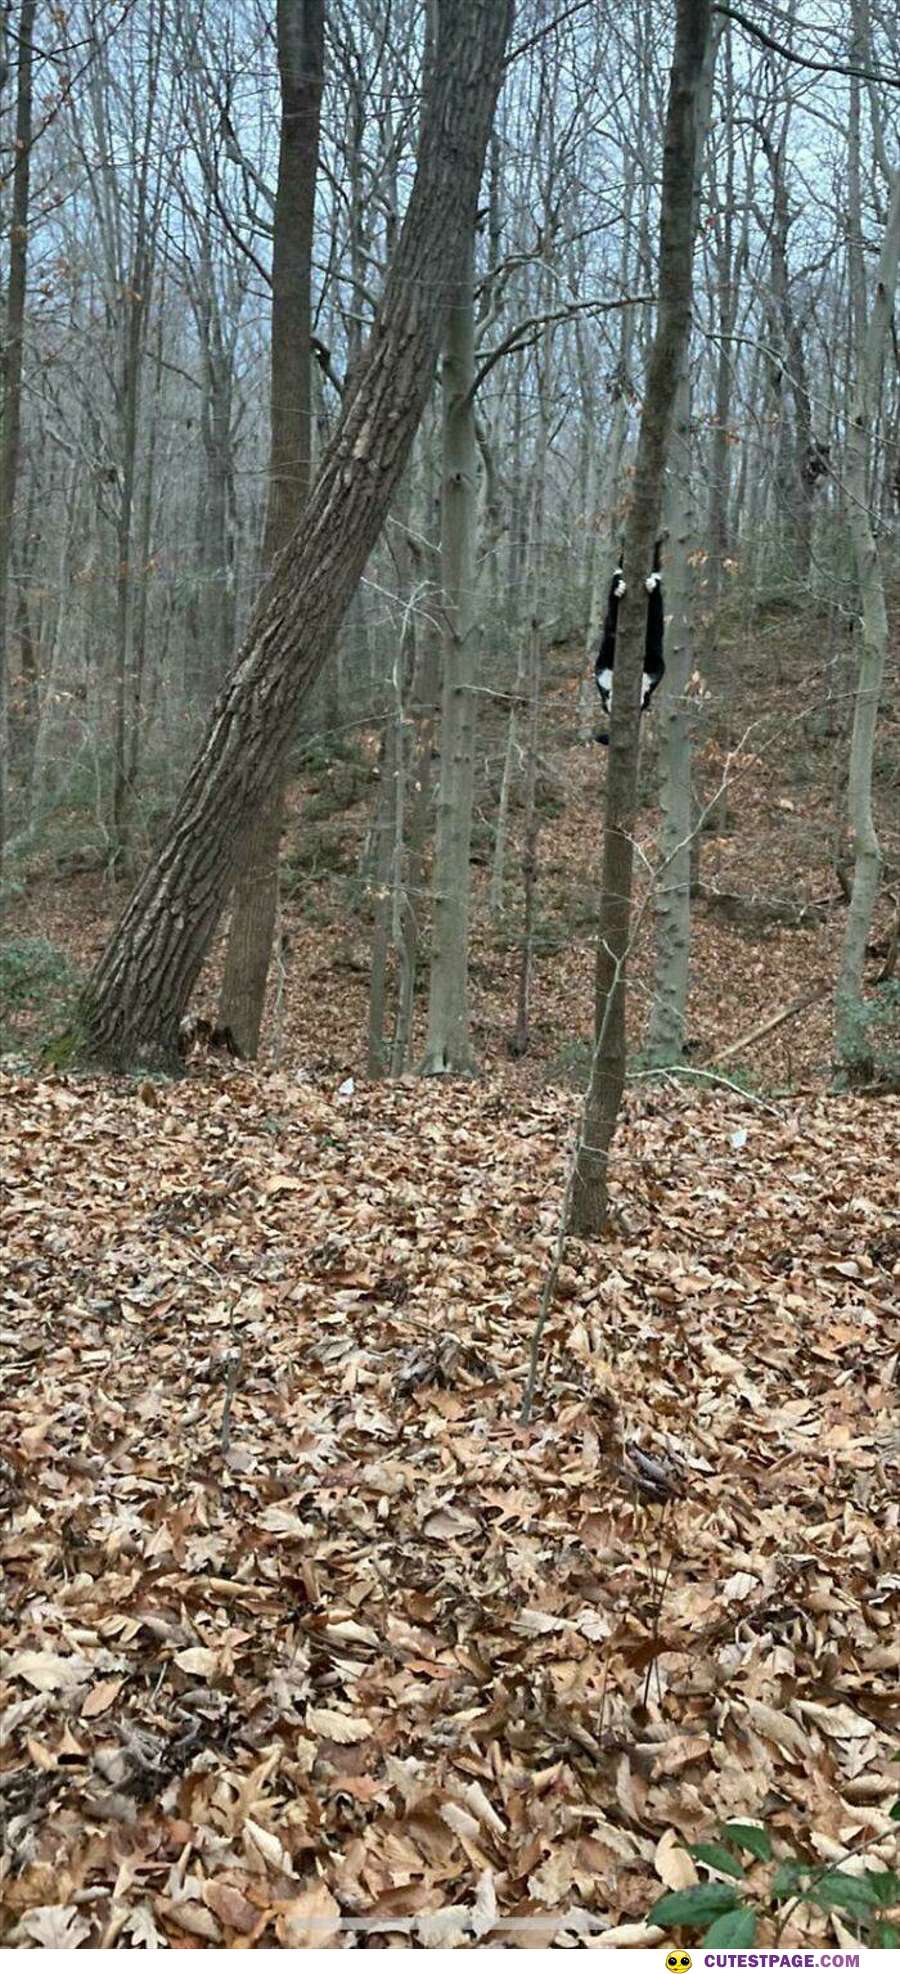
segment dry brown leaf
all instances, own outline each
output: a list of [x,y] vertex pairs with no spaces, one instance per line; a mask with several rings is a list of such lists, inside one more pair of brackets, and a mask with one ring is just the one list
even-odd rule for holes
[[422,1525],[424,1533],[433,1540],[444,1539],[451,1539],[472,1533],[478,1529],[478,1519],[467,1512],[454,1507],[446,1506],[435,1511],[426,1517]]
[[136,1948],[155,1949],[162,1947],[164,1943],[157,1926],[150,1906],[145,1902],[135,1908],[128,1914],[123,1923],[121,1937],[128,1935]]
[[323,1948],[329,1946],[339,1935],[340,1908],[326,1884],[320,1880],[315,1880],[295,1899],[281,1907],[275,1924],[280,1946],[292,1948]]
[[203,1901],[222,1923],[234,1931],[243,1934],[251,1933],[261,1917],[258,1907],[251,1905],[238,1888],[221,1879],[212,1879],[205,1882],[203,1888]]
[[251,1862],[264,1870],[268,1868],[292,1876],[294,1875],[290,1853],[276,1835],[248,1817],[244,1824],[242,1832],[244,1847]]
[[661,1744],[659,1752],[654,1758],[651,1773],[654,1780],[677,1775],[686,1767],[707,1757],[711,1746],[710,1736],[705,1735],[686,1735],[673,1737]]
[[829,1737],[841,1740],[868,1739],[872,1733],[872,1723],[846,1705],[827,1706],[798,1697],[795,1703],[796,1709],[803,1717],[811,1720]]
[[453,1776],[453,1793],[477,1818],[480,1823],[489,1829],[499,1838],[506,1837],[507,1825],[498,1813],[478,1781],[464,1782],[461,1777]]
[[17,1930],[23,1937],[35,1942],[40,1948],[66,1951],[80,1947],[90,1934],[90,1926],[85,1915],[71,1905],[44,1905],[33,1907],[23,1915]]
[[616,1794],[618,1802],[631,1822],[638,1825],[642,1822],[643,1807],[647,1792],[647,1785],[643,1778],[632,1770],[628,1757],[623,1754],[616,1767]]
[[733,1573],[721,1586],[721,1596],[726,1605],[744,1601],[749,1597],[758,1593],[760,1588],[759,1577],[742,1569]]
[[368,1722],[352,1715],[328,1708],[308,1707],[306,1715],[306,1725],[310,1732],[322,1738],[329,1739],[341,1745],[349,1745],[361,1742],[370,1737],[373,1729]]
[[534,1636],[547,1635],[567,1629],[569,1621],[537,1609],[525,1610],[520,1612],[513,1622],[513,1630]]
[[87,1719],[97,1718],[111,1707],[125,1684],[124,1678],[111,1678],[100,1682],[88,1692],[81,1709],[81,1717]]
[[37,1691],[47,1694],[58,1692],[71,1692],[89,1677],[90,1667],[84,1659],[67,1657],[44,1650],[25,1650],[12,1655],[6,1666],[7,1676],[12,1679],[19,1679]]
[[528,1890],[532,1898],[552,1908],[560,1904],[568,1895],[574,1882],[576,1865],[575,1847],[559,1842],[536,1870],[531,1873],[528,1879]]
[[165,1904],[167,1913],[178,1928],[208,1942],[213,1945],[221,1945],[222,1935],[221,1930],[215,1915],[203,1905],[192,1899],[186,1899],[181,1901],[167,1900]]
[[682,1841],[672,1828],[663,1834],[657,1845],[654,1855],[654,1868],[662,1881],[670,1890],[682,1890],[698,1883],[698,1874],[694,1863]]
[[315,1536],[314,1526],[303,1521],[294,1511],[272,1504],[264,1509],[257,1518],[259,1527],[270,1533],[299,1540],[308,1540]]
[[218,1670],[218,1659],[216,1653],[207,1647],[195,1646],[174,1654],[174,1663],[184,1672],[204,1678],[213,1678]]
[[416,1933],[422,1947],[432,1949],[450,1948],[464,1944],[467,1939],[467,1929],[471,1920],[471,1910],[463,1904],[440,1907],[417,1918]]
[[802,1729],[790,1716],[757,1701],[750,1701],[747,1706],[747,1715],[752,1726],[763,1738],[775,1744],[787,1754],[799,1759],[807,1759],[809,1751],[809,1739]]

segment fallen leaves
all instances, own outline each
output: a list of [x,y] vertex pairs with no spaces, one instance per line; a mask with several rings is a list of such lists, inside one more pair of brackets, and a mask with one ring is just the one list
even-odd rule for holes
[[308,1708],[306,1716],[307,1729],[312,1733],[335,1742],[340,1746],[352,1745],[368,1739],[372,1732],[369,1723],[342,1712],[326,1708]]
[[662,1881],[670,1890],[682,1890],[697,1883],[698,1875],[693,1861],[683,1843],[675,1831],[671,1829],[665,1832],[657,1845],[654,1855],[654,1868]]
[[90,1720],[98,1718],[112,1707],[119,1695],[125,1682],[122,1678],[114,1678],[99,1681],[88,1693],[81,1708],[81,1718]]
[[46,1905],[32,1907],[23,1917],[17,1930],[19,1942],[29,1941],[45,1949],[71,1950],[82,1946],[90,1936],[91,1928],[89,1921],[72,1906]]
[[280,1946],[292,1948],[323,1948],[333,1944],[339,1933],[340,1908],[326,1885],[321,1881],[316,1881],[295,1899],[281,1908],[276,1921],[276,1933]]
[[[511,1104],[501,1084],[360,1086],[338,1107],[336,1087],[230,1070],[217,1080],[155,1086],[158,1102],[100,1084],[7,1083],[9,1197],[0,1219],[8,1259],[0,1303],[11,1492],[0,1547],[8,1600],[2,1793],[8,1940],[19,1946],[320,1946],[351,1941],[350,1920],[385,1942],[656,1944],[653,1901],[697,1885],[689,1844],[709,1843],[727,1820],[793,1838],[800,1818],[836,1869],[854,1841],[891,1837],[900,1571],[893,1383],[900,1342],[893,1252],[879,1223],[896,1212],[900,1106],[813,1101],[785,1119],[743,1113],[740,1098],[671,1093],[631,1104],[619,1183],[652,1219],[652,1235],[569,1252],[549,1325],[539,1402],[529,1429],[517,1416],[532,1320],[555,1231],[568,1103],[555,1091]],[[793,1937],[822,1942],[832,1921],[799,1907]],[[748,1128],[737,1167],[730,1138]]]
[[174,1664],[187,1673],[211,1679],[217,1671],[218,1661],[215,1652],[205,1647],[191,1647],[174,1654]]
[[9,1657],[3,1669],[9,1679],[21,1681],[37,1692],[47,1694],[71,1692],[82,1684],[90,1675],[90,1666],[86,1661],[72,1657],[65,1657],[51,1651],[25,1650]]

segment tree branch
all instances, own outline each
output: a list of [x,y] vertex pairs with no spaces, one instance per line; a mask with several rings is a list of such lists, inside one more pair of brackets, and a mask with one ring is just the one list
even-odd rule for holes
[[652,302],[655,298],[650,295],[632,295],[615,301],[574,303],[558,310],[536,315],[520,322],[498,346],[488,354],[476,375],[469,395],[474,398],[492,368],[506,355],[529,345],[529,332],[570,320],[580,315],[599,315],[623,308]]
[[819,61],[795,52],[777,41],[746,15],[733,7],[720,3],[714,5],[713,11],[734,22],[757,40],[760,44],[790,63],[816,72],[857,78],[900,89],[900,74],[879,73],[861,66],[830,61]]

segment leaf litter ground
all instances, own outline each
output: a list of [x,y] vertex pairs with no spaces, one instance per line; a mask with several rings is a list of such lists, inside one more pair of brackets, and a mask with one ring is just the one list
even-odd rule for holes
[[[502,1942],[508,1919],[543,1920],[529,1943],[574,1941],[580,1926],[631,1945],[662,1937],[642,1922],[665,1885],[685,1885],[696,1870],[680,1849],[731,1817],[764,1818],[773,1837],[819,1862],[896,1863],[900,1557],[896,1372],[900,1327],[900,1103],[807,1098],[789,1111],[667,1085],[633,1094],[616,1164],[617,1231],[604,1245],[569,1247],[545,1343],[543,1378],[531,1425],[518,1422],[529,1340],[550,1255],[577,1104],[558,1090],[410,1081],[340,1095],[335,1079],[204,1069],[175,1085],[5,1078],[2,1233],[4,1933],[12,1946],[355,1944],[338,1917],[378,1922],[371,1941]],[[843,1920],[798,1905],[785,1937],[820,1942],[851,1938]]]

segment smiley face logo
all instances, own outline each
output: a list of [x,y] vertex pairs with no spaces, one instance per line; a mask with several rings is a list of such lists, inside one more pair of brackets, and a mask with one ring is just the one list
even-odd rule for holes
[[667,1954],[665,1964],[668,1974],[688,1974],[692,1967],[692,1958],[689,1953],[679,1950],[673,1950]]

